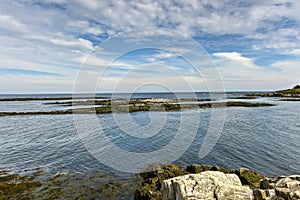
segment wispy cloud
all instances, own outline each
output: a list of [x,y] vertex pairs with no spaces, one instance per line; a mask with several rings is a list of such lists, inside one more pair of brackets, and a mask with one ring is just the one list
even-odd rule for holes
[[17,75],[18,74],[22,74],[42,76],[61,76],[60,74],[47,72],[45,71],[38,71],[22,69],[12,69],[4,68],[0,68],[0,76],[3,76],[9,74],[13,74]]

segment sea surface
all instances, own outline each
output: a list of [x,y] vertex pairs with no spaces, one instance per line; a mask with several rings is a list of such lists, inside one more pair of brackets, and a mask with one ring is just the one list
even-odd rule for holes
[[[235,169],[243,167],[250,168],[268,176],[300,174],[300,102],[293,102],[277,101],[281,98],[270,98],[244,99],[240,100],[231,98],[243,96],[244,92],[232,92],[226,94],[226,98],[214,99],[216,102],[229,100],[233,101],[264,102],[275,104],[278,106],[266,107],[231,107],[225,109],[226,115],[221,134],[216,144],[204,158],[199,158],[199,151],[207,132],[212,115],[212,109],[201,109],[195,116],[195,110],[186,110],[183,115],[187,118],[199,118],[199,124],[184,126],[186,133],[194,134],[191,142],[187,148],[184,141],[177,143],[178,148],[182,147],[187,149],[173,162],[182,166],[196,163],[221,166],[225,168]],[[21,115],[17,116],[0,116],[0,170],[7,170],[12,173],[24,173],[31,170],[40,169],[46,172],[46,176],[59,173],[74,174],[88,174],[92,177],[95,172],[102,172],[99,181],[106,182],[119,181],[130,186],[133,182],[137,175],[125,172],[121,172],[107,165],[88,151],[76,128],[73,115]],[[153,112],[150,116],[149,112],[138,112],[129,114],[135,128],[147,126],[147,134],[142,137],[129,135],[126,131],[132,127],[129,123],[123,130],[127,123],[120,125],[121,120],[129,115],[124,113],[100,114],[96,117],[102,125],[105,135],[115,146],[128,152],[141,153],[155,152],[172,142],[182,122],[182,112],[171,112],[165,113]],[[0,101],[0,112],[18,112],[64,110],[66,106],[47,104],[58,100],[34,100],[30,101]],[[21,98],[72,97],[67,94],[49,95],[1,95],[0,98]],[[130,96],[134,98],[175,98],[172,93],[150,93],[144,94],[140,93]],[[209,93],[197,93],[198,98],[206,99],[211,97]],[[172,151],[164,151],[163,157],[173,157],[176,152]],[[96,97],[111,99],[111,94],[97,94]],[[124,194],[115,198],[123,199],[132,198],[132,194]],[[190,93],[182,93],[180,98],[192,98]],[[114,98],[127,98],[128,94],[116,94]],[[155,127],[154,121],[163,122],[159,130]],[[108,159],[115,160],[127,158],[121,158],[117,155]],[[128,165],[133,162],[132,157],[128,157]],[[89,180],[91,185],[99,183]],[[87,123],[87,128],[94,129]],[[120,122],[114,121],[116,116]],[[195,127],[197,126],[196,133],[194,133]]]

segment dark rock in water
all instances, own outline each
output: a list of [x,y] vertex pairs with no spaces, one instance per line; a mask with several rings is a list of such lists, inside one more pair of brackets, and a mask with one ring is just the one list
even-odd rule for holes
[[285,98],[283,99],[278,100],[281,101],[286,101],[295,102],[300,101],[300,98]]
[[259,188],[260,186],[260,182],[264,177],[264,176],[252,170],[245,168],[241,168],[238,175],[240,178],[243,185],[248,185],[253,188]]

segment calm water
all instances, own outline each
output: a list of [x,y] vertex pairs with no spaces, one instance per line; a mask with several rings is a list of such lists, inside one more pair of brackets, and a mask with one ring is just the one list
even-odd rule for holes
[[[211,109],[201,110],[198,116],[201,123],[194,139],[187,151],[174,162],[183,166],[196,163],[215,165],[233,169],[243,167],[251,168],[268,176],[300,174],[300,102],[282,102],[275,98],[260,98],[252,100],[239,100],[239,101],[262,102],[269,102],[279,105],[274,107],[234,108],[227,108],[225,122],[221,136],[211,152],[201,160],[198,155],[203,139],[206,133],[211,115]],[[95,170],[102,170],[112,172],[114,179],[130,180],[131,174],[119,173],[101,163],[88,152],[77,134],[72,115],[33,115],[31,116],[10,116],[0,117],[0,169],[8,169],[17,171],[41,167],[50,172],[56,172],[58,168],[63,167],[69,172],[83,173]],[[97,115],[98,119],[102,124],[107,136],[114,144],[127,151],[140,153],[158,150],[170,142],[179,126],[181,118],[180,112],[169,112],[162,128],[157,134],[147,138],[132,137],[121,130],[111,114]],[[44,111],[64,109],[66,108],[58,105],[44,105],[43,103],[51,101],[12,101],[8,102],[2,101],[0,105],[0,111]],[[160,119],[162,113],[157,112],[153,114],[151,120],[148,112],[138,112],[130,114],[133,121],[140,126],[146,126],[155,118]],[[166,98],[174,97],[170,94],[164,94],[138,94],[134,97],[162,97]],[[185,111],[185,116],[195,117],[192,111]],[[209,98],[208,93],[200,93],[199,98]],[[242,95],[242,93],[230,93],[229,97]],[[122,119],[123,112],[117,116]],[[171,156],[172,152],[164,152]],[[153,131],[150,126],[149,132]],[[185,94],[187,98],[190,96]],[[8,96],[0,96],[3,98]]]

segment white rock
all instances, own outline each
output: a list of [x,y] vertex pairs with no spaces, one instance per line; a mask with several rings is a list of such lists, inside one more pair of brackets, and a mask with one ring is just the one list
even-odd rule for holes
[[287,177],[285,178],[283,178],[278,181],[275,185],[275,188],[286,188],[287,187],[286,183],[291,181],[293,180]]
[[286,187],[290,189],[294,189],[300,186],[300,181],[294,180],[286,182]]
[[232,199],[239,200],[252,200],[253,198],[252,190],[248,187],[242,185],[237,175],[233,174],[225,174],[221,172],[215,171],[207,171],[197,174],[192,174],[181,176],[166,180],[162,184],[162,194],[163,200],[200,200],[204,199],[209,200],[219,200],[217,199],[228,200]]
[[224,184],[226,185],[218,186],[215,192],[217,199],[218,200],[252,200],[253,198],[253,194],[252,190],[248,187],[244,186],[228,185]]

